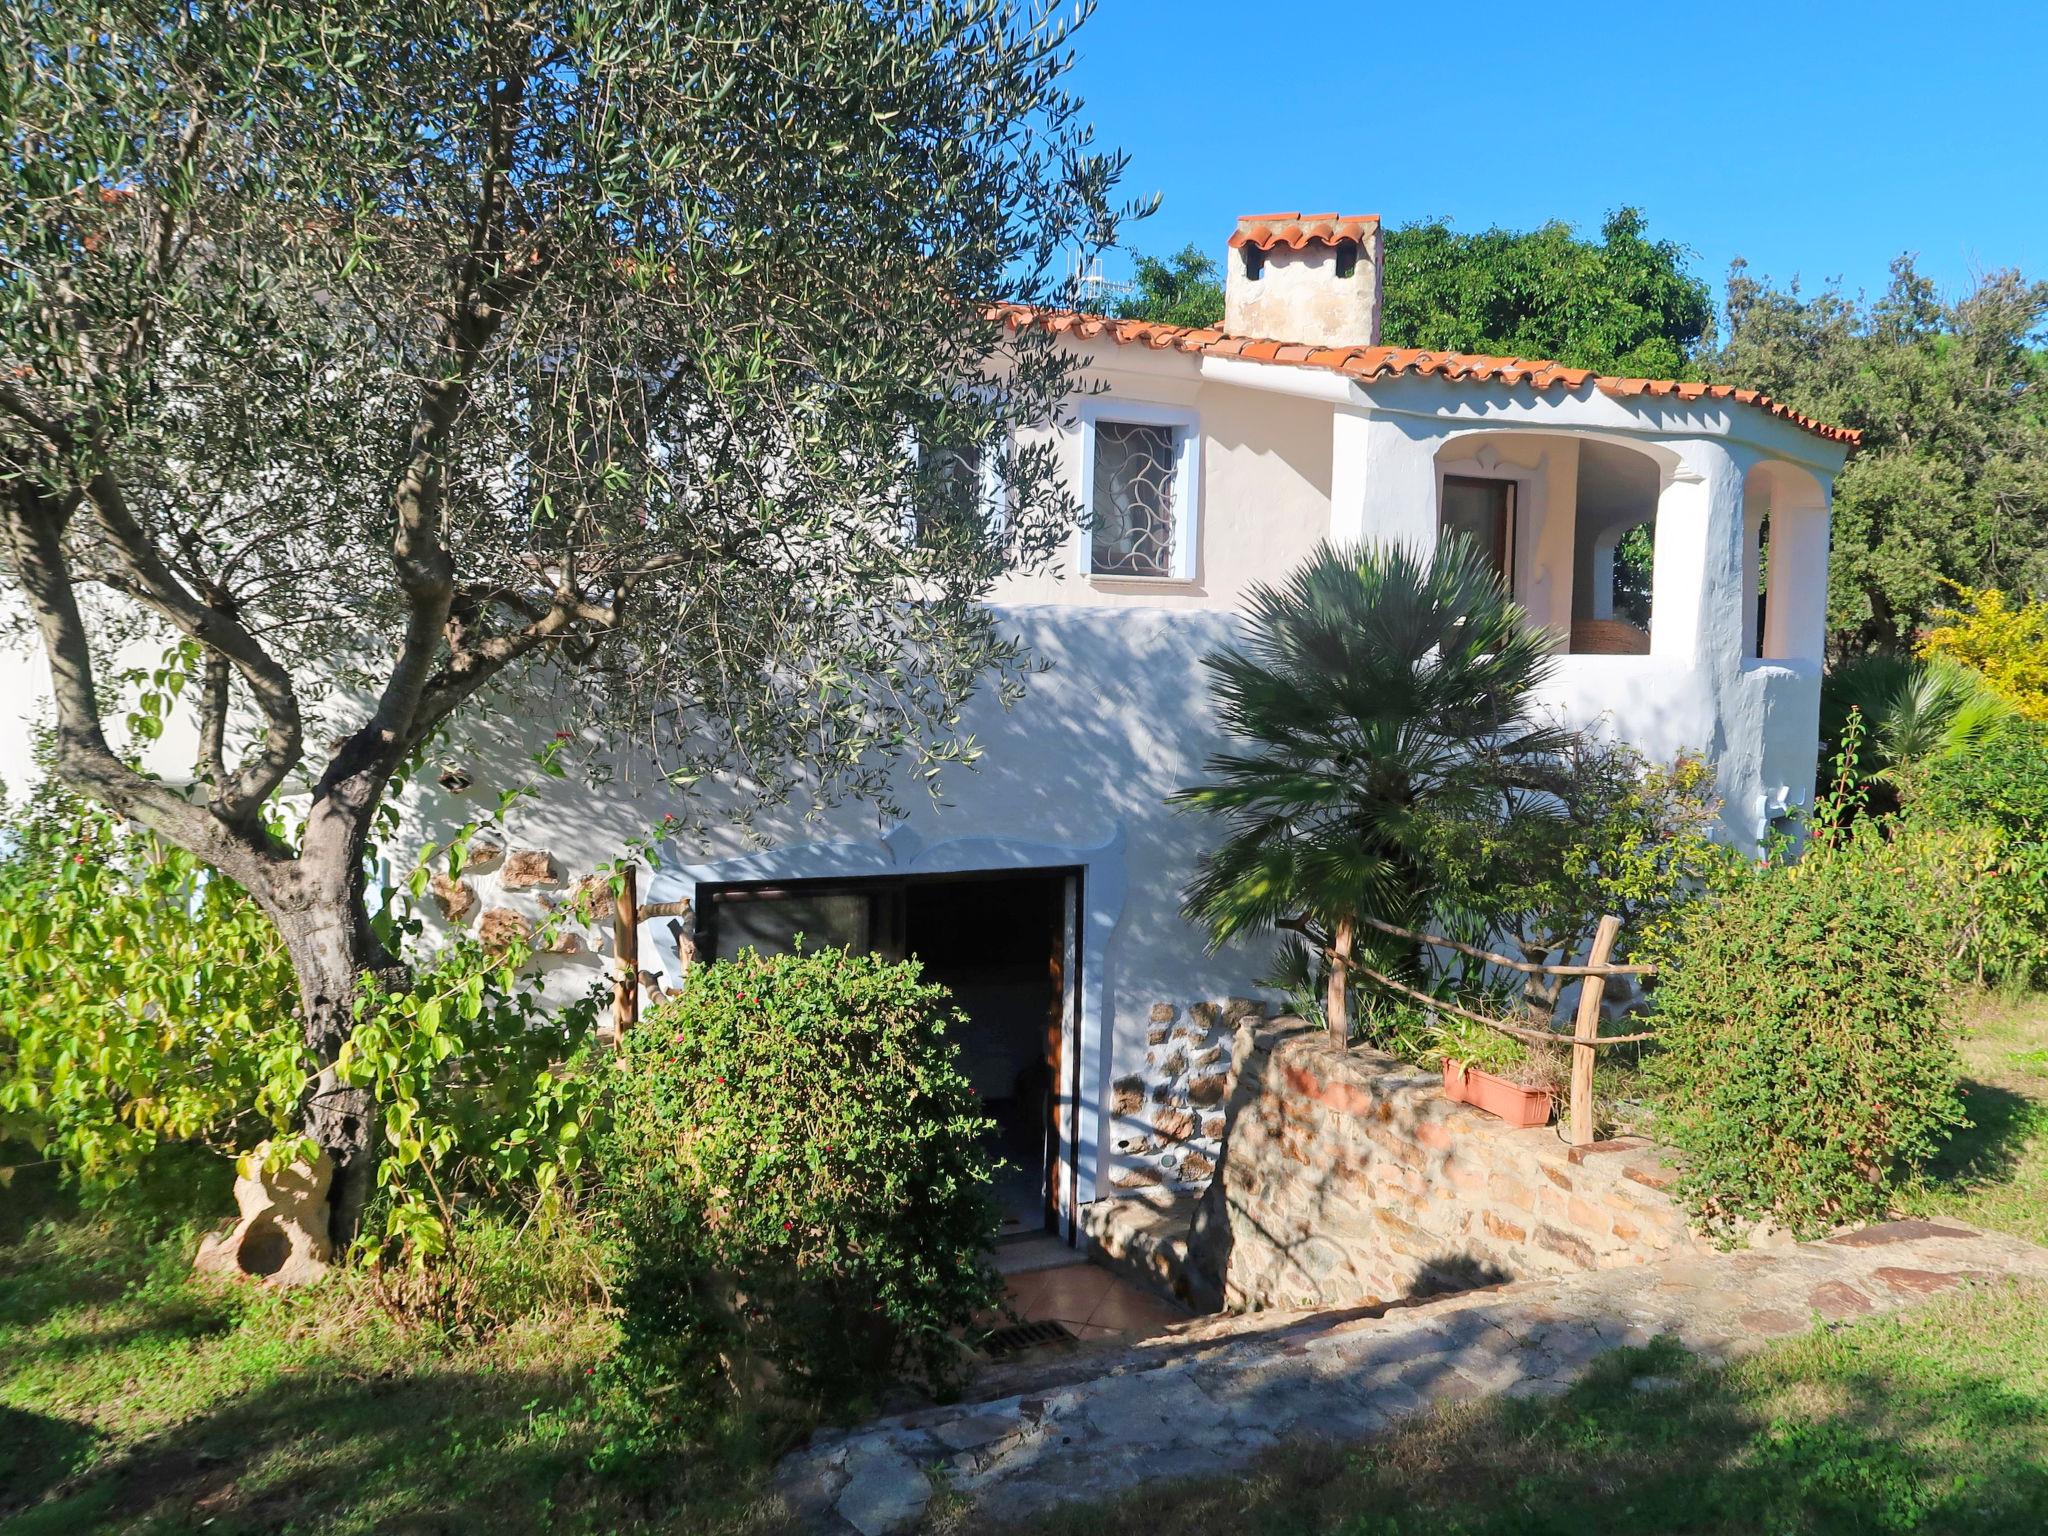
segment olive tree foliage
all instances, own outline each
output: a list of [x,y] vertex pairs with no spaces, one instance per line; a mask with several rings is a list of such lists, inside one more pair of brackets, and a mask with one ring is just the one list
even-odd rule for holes
[[[653,744],[678,784],[716,775],[758,797],[886,797],[893,774],[963,758],[957,710],[976,686],[1015,689],[1030,660],[975,601],[1002,572],[1054,549],[1076,515],[1044,448],[1013,448],[1009,427],[1055,417],[1073,368],[1051,339],[988,324],[989,300],[1053,301],[1072,252],[1115,238],[1120,157],[1098,154],[1064,84],[1068,25],[991,0],[754,0],[681,5],[625,0],[275,6],[28,0],[0,19],[0,518],[0,561],[39,633],[55,685],[57,773],[73,786],[207,861],[249,891],[282,932],[298,977],[308,1048],[327,1069],[307,1090],[306,1127],[334,1157],[344,1229],[373,1163],[368,1100],[333,1072],[363,984],[395,970],[365,911],[364,849],[393,776],[462,708],[546,689],[560,723]],[[189,684],[202,745],[189,785],[142,773],[109,743],[111,641],[152,634],[198,646]],[[280,793],[304,796],[303,831],[280,836],[263,810]],[[1002,489],[998,516],[963,467],[978,450]]]

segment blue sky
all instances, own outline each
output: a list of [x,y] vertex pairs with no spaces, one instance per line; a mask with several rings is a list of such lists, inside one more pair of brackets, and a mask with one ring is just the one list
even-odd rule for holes
[[1607,209],[1631,202],[1647,211],[1651,234],[1685,243],[1718,297],[1728,260],[1742,254],[1755,272],[1816,287],[1829,275],[1876,293],[1895,254],[1910,250],[1946,293],[1966,288],[1975,272],[2008,265],[2048,278],[2048,0],[2028,5],[1677,5],[1652,3],[1331,5],[1269,0],[1107,0],[1075,37],[1080,59],[1073,79],[1103,142],[1130,151],[1129,193],[1163,193],[1161,211],[1130,229],[1127,244],[1158,253],[1193,242],[1219,254],[1236,214],[1293,209],[1379,214],[1391,224],[1444,214],[1459,228],[1528,227],[1559,216],[1593,233]]

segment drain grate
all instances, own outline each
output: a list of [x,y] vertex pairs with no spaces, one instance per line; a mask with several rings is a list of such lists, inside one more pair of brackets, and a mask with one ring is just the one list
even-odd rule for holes
[[1057,1321],[1041,1320],[1013,1325],[994,1331],[983,1344],[983,1351],[992,1358],[1001,1358],[1047,1344],[1070,1342],[1074,1336],[1065,1325]]

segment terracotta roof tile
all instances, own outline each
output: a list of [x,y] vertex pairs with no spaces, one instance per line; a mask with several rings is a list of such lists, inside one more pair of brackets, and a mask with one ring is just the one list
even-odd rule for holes
[[[1722,384],[1607,376],[1549,361],[1378,346],[1316,347],[1308,344],[1233,335],[1214,328],[1190,328],[1000,303],[988,309],[988,317],[1016,329],[1035,326],[1055,334],[1074,333],[1090,339],[1106,331],[1116,343],[1201,355],[1235,357],[1281,366],[1311,367],[1366,381],[1406,375],[1441,376],[1457,380],[1492,381],[1573,392],[1589,384],[1612,397],[1671,396],[1683,401],[1726,400],[1765,411],[1825,439],[1854,447],[1861,441],[1861,432],[1817,421],[1754,389]],[[1274,215],[1264,220],[1301,220],[1299,215]]]
[[1282,245],[1297,250],[1313,242],[1334,245],[1346,239],[1364,244],[1379,226],[1377,215],[1350,216],[1285,212],[1240,217],[1228,244],[1233,250],[1248,244],[1263,251]]

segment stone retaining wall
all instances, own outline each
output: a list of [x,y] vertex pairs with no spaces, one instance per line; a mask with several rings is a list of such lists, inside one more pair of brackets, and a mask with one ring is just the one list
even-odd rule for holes
[[1627,1266],[1695,1247],[1682,1210],[1668,1193],[1672,1174],[1655,1147],[1636,1140],[1570,1149],[1554,1127],[1521,1130],[1442,1095],[1441,1080],[1373,1051],[1333,1049],[1325,1035],[1289,1019],[1270,1024],[1247,1019],[1236,1038],[1219,1172],[1195,1209],[1184,1275],[1170,1287],[1200,1307],[1351,1307],[1505,1280]]

